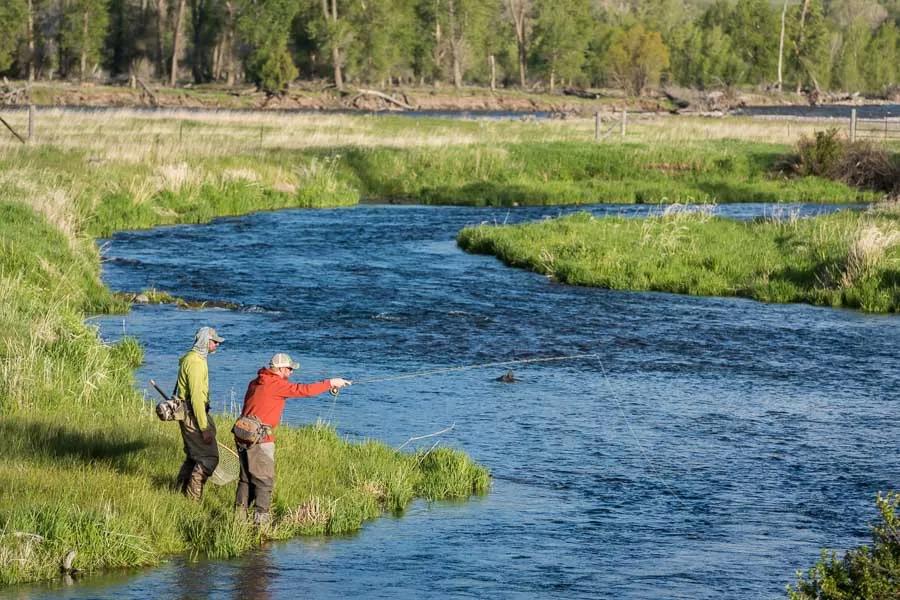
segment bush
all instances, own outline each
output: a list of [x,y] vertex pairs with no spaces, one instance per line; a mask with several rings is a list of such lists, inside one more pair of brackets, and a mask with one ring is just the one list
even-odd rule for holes
[[851,142],[840,136],[837,129],[832,128],[826,131],[816,132],[813,138],[802,137],[797,144],[797,153],[787,156],[776,165],[776,170],[782,173],[803,176],[820,176],[843,182],[851,186],[889,193],[900,193],[900,157],[891,154],[886,149],[866,141]]
[[838,164],[844,153],[846,141],[839,137],[838,130],[833,128],[826,131],[816,132],[813,138],[802,136],[797,145],[798,152],[797,173],[802,176],[818,176],[831,177],[836,170]]
[[900,520],[896,513],[900,500],[900,496],[893,492],[876,498],[881,520],[872,529],[873,545],[871,549],[865,546],[849,550],[840,561],[834,553],[823,552],[821,559],[805,574],[799,573],[796,587],[787,587],[790,600],[847,600],[860,598],[875,599],[897,598],[900,578]]

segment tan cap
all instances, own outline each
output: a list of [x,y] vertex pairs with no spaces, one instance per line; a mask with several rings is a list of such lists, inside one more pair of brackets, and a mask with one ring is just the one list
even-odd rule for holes
[[290,368],[294,370],[299,369],[300,365],[298,362],[294,362],[288,354],[284,353],[277,353],[271,358],[269,365],[270,368]]

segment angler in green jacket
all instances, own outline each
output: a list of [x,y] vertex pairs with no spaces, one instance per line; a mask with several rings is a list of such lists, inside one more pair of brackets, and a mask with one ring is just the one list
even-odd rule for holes
[[199,501],[202,497],[203,488],[208,478],[215,470],[219,460],[215,424],[209,416],[209,386],[207,356],[215,351],[224,340],[212,327],[201,327],[196,333],[193,348],[180,358],[176,391],[176,395],[184,400],[185,408],[185,418],[179,422],[186,458],[179,472],[176,485],[180,491],[190,498]]

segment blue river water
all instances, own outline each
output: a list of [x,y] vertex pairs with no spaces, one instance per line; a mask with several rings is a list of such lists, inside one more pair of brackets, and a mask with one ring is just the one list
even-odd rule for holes
[[[129,316],[97,320],[105,339],[133,334],[145,345],[146,362],[137,375],[142,385],[151,377],[170,385],[179,354],[186,350],[198,325],[213,324],[228,341],[210,360],[212,396],[217,410],[240,401],[247,382],[275,351],[288,351],[303,364],[294,380],[309,381],[335,374],[359,380],[485,362],[592,353],[599,358],[514,367],[519,384],[497,383],[505,368],[476,369],[351,387],[334,400],[329,396],[289,401],[285,420],[296,425],[325,418],[350,439],[375,438],[397,446],[410,438],[454,426],[440,441],[469,453],[493,472],[491,494],[463,502],[414,503],[404,515],[377,518],[353,536],[296,540],[267,546],[237,560],[192,562],[179,557],[155,569],[87,578],[68,587],[58,584],[10,589],[14,597],[80,598],[461,598],[782,598],[796,570],[811,567],[824,546],[840,551],[867,541],[876,493],[896,486],[900,472],[896,450],[899,318],[801,305],[769,305],[747,300],[625,292],[564,286],[527,271],[508,268],[492,257],[466,254],[457,248],[454,235],[467,224],[533,220],[575,210],[556,208],[487,209],[408,206],[364,206],[333,210],[288,210],[218,220],[210,224],[121,233],[104,243],[104,279],[115,290],[138,290],[153,286],[187,298],[238,301],[243,310],[181,310],[166,306],[136,306]],[[747,204],[718,206],[716,212],[736,219],[783,213],[784,208]],[[659,207],[593,206],[595,214],[621,213],[639,217]],[[805,216],[834,208],[802,205],[791,209]]]

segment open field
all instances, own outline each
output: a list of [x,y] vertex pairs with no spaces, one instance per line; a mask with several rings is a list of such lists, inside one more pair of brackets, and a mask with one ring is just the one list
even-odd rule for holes
[[[817,130],[815,122],[791,126],[771,120],[659,117],[631,119],[627,138],[593,142],[593,120],[479,121],[313,114],[180,112],[151,113],[129,110],[93,113],[54,110],[38,111],[35,141],[25,147],[10,135],[0,136],[0,181],[65,230],[81,228],[95,236],[126,227],[146,227],[161,223],[198,222],[217,216],[292,206],[350,205],[362,201],[495,205],[612,202],[690,202],[789,201],[844,202],[875,200],[879,195],[816,177],[789,179],[773,175],[772,166],[797,137]],[[7,114],[13,127],[25,129],[25,111]]]
[[900,312],[900,281],[897,268],[900,263],[900,209],[894,204],[876,206],[862,213],[844,211],[811,219],[792,218],[789,212],[779,218],[742,222],[710,216],[709,211],[672,207],[646,220],[619,218],[596,218],[585,213],[552,220],[514,226],[481,225],[462,230],[457,241],[467,251],[495,255],[509,265],[533,270],[568,284],[643,291],[659,291],[708,296],[742,296],[766,302],[799,302],[838,307],[858,308],[870,312]]

